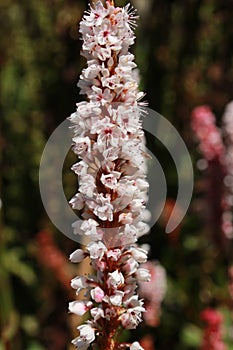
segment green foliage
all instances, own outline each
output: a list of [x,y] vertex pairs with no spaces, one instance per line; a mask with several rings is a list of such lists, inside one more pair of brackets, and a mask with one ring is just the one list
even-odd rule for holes
[[187,324],[183,329],[182,331],[181,338],[185,346],[190,347],[196,348],[200,348],[201,345],[202,333],[199,327],[196,326],[192,324]]

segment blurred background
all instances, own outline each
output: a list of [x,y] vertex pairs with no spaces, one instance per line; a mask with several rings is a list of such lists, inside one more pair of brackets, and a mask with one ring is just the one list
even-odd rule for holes
[[[141,89],[146,92],[146,98],[150,107],[170,120],[184,139],[192,157],[195,174],[194,194],[189,211],[181,225],[168,236],[163,231],[175,202],[177,191],[177,176],[174,165],[168,153],[159,142],[148,136],[147,143],[160,162],[165,172],[168,186],[168,198],[160,219],[143,242],[149,242],[151,246],[150,260],[153,277],[150,288],[155,302],[150,305],[150,296],[145,286],[140,287],[152,316],[146,320],[136,333],[124,333],[124,339],[140,338],[145,350],[233,350],[233,304],[232,233],[223,229],[221,218],[231,215],[231,204],[221,205],[232,188],[223,186],[224,178],[231,171],[222,164],[223,155],[230,154],[231,139],[226,137],[228,130],[224,130],[222,117],[226,106],[233,98],[233,28],[232,24],[233,0],[135,0],[131,3],[138,9],[140,16],[136,44],[133,49],[141,76]],[[75,328],[79,321],[67,313],[67,305],[74,297],[68,282],[75,275],[88,270],[88,265],[72,266],[68,262],[68,255],[78,246],[55,229],[47,217],[41,201],[38,183],[38,170],[43,149],[49,136],[58,125],[75,110],[75,103],[81,101],[76,84],[85,62],[80,56],[81,43],[78,39],[78,23],[89,2],[82,0],[0,0],[1,39],[0,45],[0,218],[0,350],[70,350],[70,341],[76,335]],[[195,134],[196,129],[192,127],[193,108],[207,104],[216,116],[216,124],[212,119],[212,125],[224,146],[221,157],[213,152],[212,159],[206,158],[201,142],[208,142],[208,129],[204,141]],[[77,180],[69,169],[76,158],[69,152],[64,169],[64,188],[68,199],[76,192]],[[115,0],[118,6],[126,5],[126,1]]]

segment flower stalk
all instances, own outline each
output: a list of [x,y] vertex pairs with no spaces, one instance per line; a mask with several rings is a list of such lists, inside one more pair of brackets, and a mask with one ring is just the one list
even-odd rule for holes
[[141,120],[142,106],[139,101],[145,95],[138,91],[138,83],[136,79],[134,57],[128,50],[135,40],[134,31],[137,14],[129,5],[123,8],[115,7],[113,1],[107,1],[105,6],[98,0],[84,16],[80,24],[80,31],[83,41],[82,54],[87,60],[87,67],[83,70],[78,84],[81,94],[86,95],[88,100],[77,104],[77,110],[69,117],[74,131],[73,150],[81,160],[71,167],[79,178],[79,191],[70,201],[72,208],[78,211],[83,220],[80,226],[80,220],[73,224],[74,233],[82,235],[88,242],[85,249],[78,249],[70,255],[70,260],[75,263],[81,262],[85,258],[89,259],[93,270],[93,275],[75,277],[71,283],[77,294],[84,289],[86,299],[73,301],[69,305],[69,311],[81,317],[89,311],[90,319],[78,327],[79,336],[72,341],[76,348],[81,349],[115,350],[120,349],[141,350],[142,348],[138,342],[131,343],[119,343],[119,335],[125,329],[135,329],[142,320],[142,314],[145,310],[143,302],[139,297],[137,291],[139,281],[149,281],[150,277],[149,271],[139,265],[147,261],[147,251],[137,245],[138,238],[149,232],[149,227],[144,221],[147,215],[145,205],[147,198],[148,184],[146,180],[145,147]]

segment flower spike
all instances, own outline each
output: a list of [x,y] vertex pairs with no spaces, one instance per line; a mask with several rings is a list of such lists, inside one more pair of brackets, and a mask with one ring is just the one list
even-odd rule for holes
[[126,346],[118,340],[120,333],[125,329],[135,329],[142,320],[142,314],[145,310],[143,303],[137,293],[138,281],[148,281],[151,274],[144,268],[140,268],[140,264],[147,261],[147,251],[137,246],[137,239],[149,231],[149,226],[142,221],[145,214],[145,204],[147,200],[148,184],[146,180],[146,166],[144,136],[141,123],[142,107],[139,101],[144,94],[138,91],[138,84],[134,71],[136,67],[133,54],[129,53],[129,48],[134,42],[135,38],[133,30],[136,17],[135,12],[128,5],[124,8],[115,7],[113,0],[108,0],[105,7],[101,1],[97,1],[85,14],[80,24],[80,32],[83,40],[82,54],[87,60],[87,66],[82,72],[79,83],[80,93],[87,96],[87,102],[78,103],[76,112],[71,115],[70,119],[74,133],[73,142],[73,150],[80,159],[71,169],[79,176],[79,191],[70,201],[72,208],[78,210],[84,222],[77,221],[73,224],[74,234],[80,233],[88,241],[85,250],[78,249],[70,255],[70,260],[75,263],[85,258],[89,259],[94,272],[93,276],[77,277],[72,280],[71,285],[77,293],[86,288],[86,300],[70,302],[69,307],[70,312],[80,315],[89,314],[91,318],[78,328],[79,336],[71,342],[79,349],[89,349],[92,343],[95,349],[108,350],[127,349],[136,350],[143,349],[137,341]]

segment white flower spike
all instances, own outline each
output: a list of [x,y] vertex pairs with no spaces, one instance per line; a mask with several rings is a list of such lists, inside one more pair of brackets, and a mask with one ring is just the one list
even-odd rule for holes
[[69,257],[72,262],[80,262],[85,256],[90,259],[95,274],[91,277],[76,277],[70,283],[77,293],[86,288],[85,301],[74,301],[69,304],[69,311],[81,316],[89,311],[90,319],[78,328],[80,334],[72,342],[77,349],[89,349],[90,345],[99,350],[115,350],[120,349],[143,350],[137,341],[132,344],[120,343],[117,337],[122,329],[135,329],[142,319],[142,314],[145,310],[137,294],[137,281],[149,281],[150,273],[139,265],[147,261],[147,252],[136,244],[137,239],[148,232],[148,226],[142,222],[145,211],[145,203],[147,199],[148,184],[146,180],[146,167],[144,137],[141,120],[142,106],[138,101],[145,95],[138,90],[138,82],[133,71],[136,67],[133,56],[128,49],[135,42],[134,30],[136,23],[136,12],[128,5],[124,8],[116,7],[113,1],[107,0],[105,5],[100,1],[95,2],[85,14],[80,24],[80,32],[83,40],[82,55],[87,59],[87,67],[83,69],[78,85],[81,93],[87,96],[87,102],[78,103],[76,112],[71,115],[70,119],[74,133],[73,140],[73,150],[80,159],[71,169],[79,176],[79,191],[70,201],[72,208],[78,211],[84,222],[77,221],[73,225],[74,233],[85,236],[85,240],[89,240],[84,250],[78,249]]

